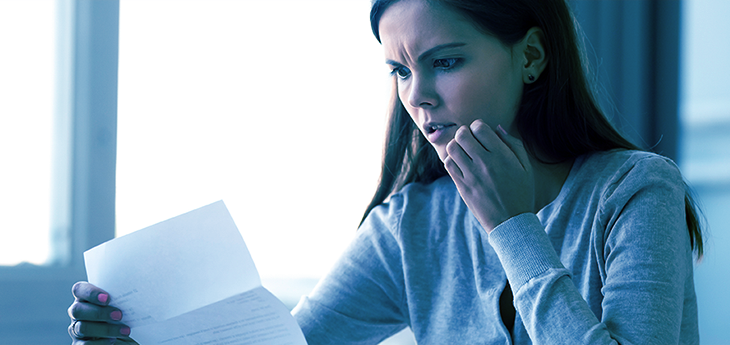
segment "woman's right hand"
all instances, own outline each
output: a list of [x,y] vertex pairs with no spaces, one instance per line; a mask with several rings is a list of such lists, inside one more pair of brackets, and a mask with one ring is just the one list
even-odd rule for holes
[[119,344],[138,344],[130,338],[130,328],[121,323],[123,316],[121,311],[117,308],[109,306],[110,298],[107,292],[87,282],[77,282],[72,289],[75,300],[68,310],[72,322],[68,330],[74,345]]

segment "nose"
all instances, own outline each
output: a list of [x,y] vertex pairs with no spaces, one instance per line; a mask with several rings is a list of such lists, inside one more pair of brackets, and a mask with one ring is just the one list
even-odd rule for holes
[[438,97],[433,84],[428,78],[418,77],[416,75],[412,75],[411,83],[409,89],[408,100],[408,104],[415,108],[436,107],[438,104]]

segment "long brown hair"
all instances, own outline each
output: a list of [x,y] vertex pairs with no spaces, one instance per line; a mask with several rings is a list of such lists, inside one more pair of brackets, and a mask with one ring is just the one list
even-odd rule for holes
[[[587,60],[582,54],[582,41],[578,39],[575,20],[565,0],[430,0],[435,4],[452,9],[461,14],[486,33],[496,37],[505,45],[512,46],[521,40],[532,26],[543,29],[545,50],[549,61],[545,70],[534,84],[525,84],[520,106],[515,122],[526,147],[534,157],[537,148],[548,163],[565,162],[587,153],[619,148],[636,150],[641,149],[622,136],[607,119],[598,106],[593,91],[589,86]],[[387,131],[380,180],[373,198],[365,211],[363,220],[375,206],[379,205],[391,194],[412,182],[429,183],[447,174],[435,151],[415,125],[400,101],[395,86]],[[686,184],[685,202],[686,220],[692,247],[700,258],[703,252],[702,235],[699,218],[699,211]],[[380,43],[379,22],[384,11],[397,0],[373,0],[370,17],[372,31]]]

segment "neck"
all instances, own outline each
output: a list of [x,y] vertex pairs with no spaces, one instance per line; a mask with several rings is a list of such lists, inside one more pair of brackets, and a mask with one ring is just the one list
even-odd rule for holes
[[533,168],[535,184],[535,201],[534,212],[536,213],[541,209],[557,198],[571,170],[574,160],[553,164],[542,163],[530,155],[531,164]]

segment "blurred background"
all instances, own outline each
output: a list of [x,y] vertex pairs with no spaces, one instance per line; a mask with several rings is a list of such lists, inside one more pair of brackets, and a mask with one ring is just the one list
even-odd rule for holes
[[[377,181],[390,85],[380,46],[369,31],[369,0],[207,0],[0,0],[0,239],[0,345],[51,344],[69,343],[66,331],[73,282],[85,279],[82,252],[100,243],[221,199],[225,201],[254,259],[265,286],[291,307],[313,287],[351,240]],[[725,328],[730,317],[730,224],[730,86],[730,71],[722,61],[730,52],[729,0],[579,0],[570,2],[586,38],[585,44],[604,107],[613,121],[635,141],[676,160],[700,200],[707,219],[706,254],[695,270],[701,337],[703,344],[730,344]],[[392,344],[414,343],[406,331],[388,342]]]

